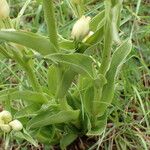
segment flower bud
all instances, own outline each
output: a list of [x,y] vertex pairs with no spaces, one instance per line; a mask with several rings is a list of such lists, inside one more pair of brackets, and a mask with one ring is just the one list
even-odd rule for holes
[[9,6],[6,0],[0,0],[0,19],[4,19],[8,17],[9,17],[9,15],[10,11]]
[[18,131],[22,130],[23,126],[21,122],[18,120],[14,120],[9,123],[9,124],[12,128],[14,131]]
[[71,34],[73,39],[78,40],[82,40],[89,32],[89,27],[90,29],[89,25],[91,18],[89,17],[82,16],[74,25],[72,31],[72,33]]
[[12,121],[12,116],[10,112],[9,111],[5,111],[5,110],[1,112],[0,113],[0,120],[4,121],[5,124],[10,123],[8,122]]
[[3,120],[0,118],[0,125],[5,124]]
[[2,131],[7,133],[11,131],[11,127],[7,124],[1,124],[0,127]]

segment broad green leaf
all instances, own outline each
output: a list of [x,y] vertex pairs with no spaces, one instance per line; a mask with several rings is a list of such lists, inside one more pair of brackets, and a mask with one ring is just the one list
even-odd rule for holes
[[61,98],[65,97],[68,90],[71,85],[72,82],[74,78],[77,74],[74,70],[69,67],[69,68],[66,69],[62,74],[57,85],[57,89],[56,96],[57,98]]
[[48,76],[47,74],[48,82],[48,86],[49,92],[53,95],[55,95],[57,90],[58,84],[58,78],[57,69],[58,69],[55,65],[51,65],[48,69]]
[[20,132],[14,132],[13,135],[18,138],[26,140],[32,144],[36,147],[38,147],[38,143],[33,139],[31,135],[29,135],[29,133],[24,129],[23,128],[23,133],[19,131]]
[[[89,135],[92,136],[97,136],[101,135],[104,131],[106,127],[107,123],[107,115],[105,114],[101,117],[97,118],[97,119],[94,124],[95,125],[92,125],[91,129],[87,132],[88,137]],[[94,123],[90,123],[92,124]]]
[[16,43],[33,49],[44,55],[51,54],[51,53],[55,53],[56,51],[55,47],[51,44],[47,38],[43,36],[40,36],[40,35],[25,31],[0,31],[0,39],[3,40],[10,42]]
[[109,71],[108,70],[107,77],[106,75],[107,80],[114,80],[115,76],[116,76],[118,71],[119,71],[120,66],[124,63],[124,61],[130,52],[131,52],[132,44],[130,39],[128,39],[122,43],[115,51],[112,57],[112,59]]
[[87,113],[91,115],[93,112],[93,107],[94,93],[94,87],[90,87],[85,91],[83,99],[84,108]]
[[120,67],[124,62],[124,61],[130,52],[132,47],[132,44],[130,39],[128,40],[127,40],[121,44],[119,48],[115,51],[112,57],[112,59],[109,71],[107,72],[106,77],[108,83],[104,86],[102,94],[103,94],[100,102],[104,103],[108,104],[102,108],[104,111],[107,107],[107,105],[111,105],[110,104],[112,100],[114,95],[115,81],[115,77],[116,77]]
[[46,97],[42,94],[37,92],[27,91],[16,91],[11,93],[5,94],[0,96],[0,101],[12,100],[16,100],[21,99],[24,101],[33,102],[38,104],[41,103],[39,104],[47,103],[48,101]]
[[72,143],[78,136],[78,135],[73,133],[69,133],[65,135],[64,135],[60,141],[60,145],[61,149],[66,149],[66,147]]
[[75,72],[71,69],[67,67],[66,66],[65,72],[64,70],[61,74],[61,76],[59,76],[60,72],[61,67],[60,69],[57,65],[51,65],[48,71],[48,85],[50,93],[54,95],[58,98],[62,98],[65,97],[66,93],[68,90],[74,78],[77,73]]
[[[84,83],[86,84],[86,87],[83,88],[87,88],[87,89],[84,94],[83,100],[85,109],[86,110],[88,114],[96,116],[100,113],[98,112],[101,111],[101,106],[103,106],[99,101],[100,99],[102,88],[107,82],[104,76],[103,75],[99,75],[99,78],[93,81],[92,80],[92,84],[91,86],[90,81],[86,80],[84,81],[89,81]],[[96,95],[94,94],[98,94],[94,92],[96,91],[94,90],[97,90],[99,96],[98,98],[97,96],[95,100],[95,97]],[[88,88],[87,84],[88,82],[89,87]],[[82,88],[81,90],[83,90]]]
[[51,60],[54,62],[58,62],[63,64],[67,64],[71,66],[74,71],[78,73],[84,73],[88,74],[91,78],[94,78],[93,71],[93,59],[90,57],[86,55],[80,54],[50,54],[52,55],[48,55],[47,57],[44,57]]
[[49,125],[55,124],[66,123],[72,121],[77,120],[79,116],[79,112],[81,111],[77,110],[61,110],[60,107],[57,106],[53,107],[47,108],[49,109],[40,113],[29,121],[28,126],[30,128],[37,128]]
[[22,110],[17,111],[16,115],[15,113],[15,118],[29,117],[34,116],[38,113],[36,112],[39,111],[41,106],[42,105],[37,104],[39,103],[35,104],[36,103],[32,104],[21,109]]
[[50,126],[41,127],[36,133],[35,136],[38,141],[43,143],[46,144],[50,144],[53,139],[54,139],[55,133],[55,129],[54,125],[52,125]]
[[[101,102],[97,100],[98,101],[93,101],[93,110],[92,114],[97,117],[101,116],[105,113],[106,107],[108,107],[110,104],[111,103]],[[115,91],[111,90],[110,89],[111,93],[109,93],[113,96],[113,93],[112,92],[113,92]],[[109,91],[108,90],[108,92],[109,92]],[[109,94],[108,93],[108,95],[109,95]]]
[[90,30],[95,31],[98,29],[98,26],[102,19],[103,20],[105,16],[105,11],[104,10],[100,12],[99,11],[99,15],[98,13],[94,18],[93,17],[90,23]]
[[59,41],[59,46],[61,49],[68,50],[74,50],[75,48],[75,42],[74,41],[64,40],[60,42]]

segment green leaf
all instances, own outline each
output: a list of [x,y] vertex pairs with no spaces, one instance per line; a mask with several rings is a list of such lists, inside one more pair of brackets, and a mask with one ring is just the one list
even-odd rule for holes
[[74,50],[75,48],[75,42],[74,41],[64,40],[60,42],[59,43],[59,47],[62,49],[67,50],[71,51],[69,50]]
[[68,90],[71,85],[72,82],[74,78],[77,73],[72,69],[70,67],[66,69],[62,74],[59,80],[57,87],[56,97],[60,99],[61,98],[65,97]]
[[60,141],[60,145],[61,149],[66,149],[66,147],[72,143],[78,136],[78,135],[73,133],[69,133],[69,134],[64,135]]
[[51,60],[54,62],[58,62],[63,64],[67,64],[71,66],[74,71],[78,73],[84,73],[88,74],[91,78],[94,78],[93,71],[93,59],[90,57],[86,55],[80,54],[50,54],[52,55],[48,55],[47,57],[44,57]]
[[94,87],[90,87],[85,91],[83,99],[84,108],[87,113],[91,115],[93,112],[93,107],[94,93]]
[[106,127],[107,123],[107,115],[105,114],[101,117],[97,118],[96,123],[95,121],[94,126],[90,127],[92,128],[88,130],[90,131],[87,132],[88,137],[89,135],[92,136],[97,136],[101,135],[104,131]]
[[49,90],[52,95],[58,97],[56,98],[61,98],[65,97],[66,93],[68,90],[74,78],[77,73],[75,72],[73,72],[75,71],[69,68],[71,67],[66,67],[64,71],[63,70],[60,77],[59,74],[61,72],[59,72],[61,68],[60,68],[56,65],[51,65],[49,69],[48,70],[48,84]]
[[115,83],[115,79],[120,68],[120,67],[124,62],[124,61],[130,52],[132,47],[132,44],[130,39],[127,40],[121,44],[119,48],[117,48],[112,57],[112,59],[111,63],[110,68],[106,75],[107,83],[104,87],[103,89],[101,101],[100,102],[105,104],[107,104],[103,106],[103,111],[105,111],[108,105],[109,106],[111,104],[114,94]]
[[0,101],[12,100],[16,100],[21,99],[24,101],[33,102],[38,104],[41,103],[39,104],[47,103],[48,101],[46,97],[41,93],[29,91],[17,91],[9,93],[2,95],[0,95]]
[[21,139],[25,139],[26,140],[32,144],[36,147],[38,147],[38,143],[33,139],[31,135],[29,135],[29,133],[24,129],[23,128],[23,133],[21,132],[14,132],[14,136]]
[[20,110],[15,114],[15,118],[19,118],[28,117],[35,116],[37,113],[38,110],[39,112],[41,105],[37,104],[33,103],[35,104],[32,104],[23,108]]
[[[93,110],[93,115],[98,117],[103,115],[105,113],[106,107],[107,107],[111,104],[110,103],[97,101],[93,101],[93,107],[94,105]],[[115,91],[111,90],[109,91],[112,91],[110,94],[111,95],[113,96],[113,93],[111,93]],[[114,97],[112,97],[112,98],[113,98]],[[108,95],[109,95],[109,94],[108,94]]]
[[104,10],[100,12],[99,11],[99,15],[98,13],[94,18],[93,17],[90,23],[90,28],[92,31],[96,31],[98,28],[98,26],[102,19],[104,19],[105,15],[105,11]]
[[25,31],[0,31],[0,39],[3,40],[7,40],[5,41],[16,43],[24,46],[27,47],[31,48],[44,55],[51,54],[51,53],[55,53],[56,51],[55,47],[51,44],[47,38],[43,36],[40,36],[40,35]]
[[28,126],[30,128],[36,128],[45,126],[54,124],[65,123],[75,120],[77,120],[79,116],[79,112],[81,111],[77,110],[61,110],[59,106],[54,106],[56,107],[52,107],[48,108],[48,110],[42,112],[33,118],[29,121]]
[[51,65],[48,69],[48,76],[47,74],[48,82],[48,86],[49,92],[53,95],[55,95],[57,90],[58,84],[58,76],[57,69],[58,69],[55,65]]
[[92,36],[87,39],[85,43],[88,44],[93,45],[99,43],[103,38],[104,35],[103,28],[104,30],[103,26],[99,28]]
[[53,139],[54,139],[55,133],[55,129],[54,125],[50,125],[52,126],[48,126],[42,127],[37,131],[35,136],[38,141],[43,143],[46,144],[50,144]]
[[120,67],[124,62],[126,58],[131,51],[132,47],[132,44],[130,39],[128,39],[124,41],[115,51],[112,57],[112,59],[109,71],[108,72],[106,77],[108,81],[110,80],[114,80],[114,79],[118,72]]

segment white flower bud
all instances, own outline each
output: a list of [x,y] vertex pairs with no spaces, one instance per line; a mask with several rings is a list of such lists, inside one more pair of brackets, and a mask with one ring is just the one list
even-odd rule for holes
[[2,131],[7,133],[11,131],[11,127],[7,124],[1,124],[0,127]]
[[9,17],[9,15],[10,11],[9,6],[6,0],[0,0],[0,19],[4,19],[8,17]]
[[12,116],[10,112],[9,111],[5,111],[5,110],[1,112],[0,113],[0,118],[3,122],[4,121],[5,124],[10,123],[8,122],[12,121]]
[[14,120],[9,123],[9,124],[12,128],[14,131],[18,131],[22,130],[23,126],[21,122],[18,120]]
[[5,124],[3,120],[0,118],[0,125]]
[[72,34],[72,38],[77,40],[81,40],[88,34],[90,29],[89,25],[91,18],[89,17],[82,16],[74,25],[72,31],[71,36]]

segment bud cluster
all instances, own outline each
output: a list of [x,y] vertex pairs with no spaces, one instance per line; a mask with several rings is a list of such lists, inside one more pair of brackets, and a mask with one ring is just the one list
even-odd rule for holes
[[19,131],[22,130],[23,126],[21,122],[20,121],[15,119],[14,121],[12,118],[12,116],[10,112],[5,110],[1,112],[0,113],[0,128],[2,131],[7,133],[11,131],[11,130],[15,131]]

